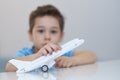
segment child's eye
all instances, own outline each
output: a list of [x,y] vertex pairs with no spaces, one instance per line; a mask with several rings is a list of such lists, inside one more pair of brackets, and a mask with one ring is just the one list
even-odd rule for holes
[[57,31],[53,30],[50,32],[53,34],[57,33]]
[[43,30],[38,30],[38,32],[43,33],[45,31]]

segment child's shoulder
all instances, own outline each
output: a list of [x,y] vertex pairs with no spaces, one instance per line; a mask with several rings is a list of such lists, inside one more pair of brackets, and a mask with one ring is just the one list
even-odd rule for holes
[[23,48],[17,52],[14,56],[15,57],[19,57],[26,56],[30,55],[34,53],[34,50],[33,49],[28,47],[25,47]]
[[27,52],[33,52],[33,48],[29,47],[25,47],[20,50],[20,51]]

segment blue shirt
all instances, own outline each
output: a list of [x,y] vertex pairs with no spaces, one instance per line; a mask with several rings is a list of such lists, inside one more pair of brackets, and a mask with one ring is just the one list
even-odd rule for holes
[[[34,50],[31,48],[23,48],[23,49],[19,51],[19,52],[14,55],[14,59],[15,58],[26,56],[34,54]],[[72,50],[68,52],[63,55],[64,56],[70,57],[73,56],[74,52],[73,50]]]

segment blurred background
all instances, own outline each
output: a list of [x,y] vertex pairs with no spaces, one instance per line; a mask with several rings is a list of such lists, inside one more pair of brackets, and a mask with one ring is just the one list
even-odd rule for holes
[[28,22],[29,15],[31,11],[42,5],[51,4],[57,7],[62,13],[65,17],[65,35],[64,39],[62,43],[64,43],[74,38],[81,38],[85,39],[85,43],[77,49],[80,50],[89,50],[95,52],[98,58],[98,61],[111,60],[116,59],[120,59],[120,0],[58,0],[10,0],[0,0],[0,72],[4,71],[5,65],[8,60],[12,58],[12,56],[24,47],[31,47],[32,43],[29,41],[27,32],[29,27]]

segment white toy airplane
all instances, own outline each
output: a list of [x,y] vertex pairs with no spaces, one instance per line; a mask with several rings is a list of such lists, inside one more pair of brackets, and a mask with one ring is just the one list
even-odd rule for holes
[[50,69],[55,63],[55,61],[54,60],[59,57],[66,53],[67,52],[74,49],[75,48],[79,46],[84,43],[84,40],[82,39],[74,39],[65,44],[61,46],[62,48],[63,49],[57,52],[53,52],[52,55],[48,54],[47,56],[42,56],[36,59],[37,60],[29,61],[25,61],[17,60],[13,59],[9,61],[9,62],[18,68],[17,72],[20,73],[28,72],[36,69],[41,68],[41,69],[43,72],[47,72],[49,68]]

